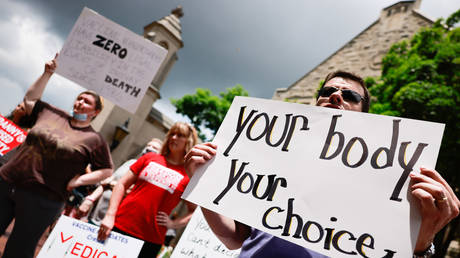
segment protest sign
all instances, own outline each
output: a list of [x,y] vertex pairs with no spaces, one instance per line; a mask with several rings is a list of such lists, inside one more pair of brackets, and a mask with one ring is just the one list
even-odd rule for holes
[[0,156],[2,156],[19,145],[25,140],[27,133],[11,121],[1,115],[0,116]]
[[421,166],[434,168],[441,142],[444,125],[436,123],[276,101],[244,97],[236,97],[213,141],[218,147],[216,156],[204,166],[196,171],[183,195],[187,200],[263,231],[332,257],[346,257],[357,255],[368,257],[411,257],[420,225],[420,214],[411,199],[408,174],[412,171],[418,171]]
[[42,247],[37,257],[38,258],[61,257],[101,258],[133,258],[137,257],[143,244],[143,241],[121,234],[115,232],[111,232],[108,239],[104,242],[99,242],[96,236],[100,227],[87,223],[62,215],[55,226]]
[[173,252],[170,258],[184,258],[188,257],[211,258],[237,258],[239,254],[239,250],[228,250],[222,242],[214,235],[206,221],[199,207],[197,207],[194,212]]
[[58,66],[56,72],[88,89],[95,91],[109,100],[132,113],[135,112],[160,66],[167,54],[167,50],[117,24],[85,7],[75,24],[64,45],[58,58]]

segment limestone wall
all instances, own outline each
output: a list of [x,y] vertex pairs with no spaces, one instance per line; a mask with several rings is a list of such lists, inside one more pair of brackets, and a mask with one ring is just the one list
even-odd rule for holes
[[315,102],[314,95],[318,87],[320,82],[328,73],[339,69],[355,73],[363,77],[380,75],[381,61],[384,54],[388,51],[392,44],[404,39],[408,39],[422,27],[430,26],[433,22],[422,15],[416,10],[413,9],[413,4],[407,1],[403,1],[391,6],[383,9],[379,19],[354,38],[308,73],[286,89],[277,89],[272,99],[295,101],[299,103],[311,104]]

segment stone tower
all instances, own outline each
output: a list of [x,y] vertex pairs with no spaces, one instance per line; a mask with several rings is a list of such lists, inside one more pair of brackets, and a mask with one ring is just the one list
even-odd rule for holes
[[181,30],[180,19],[183,15],[183,11],[181,6],[179,6],[173,10],[172,9],[171,15],[167,16],[144,27],[144,37],[168,50],[167,57],[160,67],[158,72],[151,85],[159,90],[172,67],[178,58],[177,55],[178,50],[184,46],[181,36]]
[[105,106],[103,110],[92,123],[93,128],[104,136],[110,146],[117,126],[122,126],[129,118],[129,123],[128,127],[129,133],[111,152],[115,167],[121,165],[124,161],[137,155],[147,142],[154,137],[163,139],[171,124],[169,120],[152,107],[155,101],[161,97],[159,91],[169,72],[178,58],[177,53],[183,46],[181,35],[181,28],[180,19],[183,15],[182,7],[178,6],[167,16],[144,27],[144,37],[168,50],[168,54],[159,69],[155,77],[151,83],[135,114],[132,114],[108,101],[105,101]]
[[281,88],[276,90],[272,99],[283,100],[290,100],[306,104],[311,104],[315,103],[314,94],[320,82],[328,73],[339,69],[356,73],[364,78],[368,76],[379,76],[380,72],[382,56],[390,49],[391,45],[404,39],[408,39],[422,27],[431,25],[434,22],[419,12],[421,0],[414,1],[400,1],[383,9],[378,20],[373,23],[330,56],[297,81],[287,88]]

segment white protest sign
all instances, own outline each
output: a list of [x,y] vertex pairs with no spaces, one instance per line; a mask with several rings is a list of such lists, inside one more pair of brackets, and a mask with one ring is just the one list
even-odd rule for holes
[[167,50],[117,24],[85,7],[75,24],[59,55],[57,73],[75,82],[88,89],[95,91],[117,105],[133,113],[135,112],[160,66],[167,54]]
[[184,258],[188,257],[211,258],[238,258],[240,250],[228,250],[222,242],[213,234],[202,213],[201,209],[197,207],[194,212],[173,252],[170,258]]
[[0,156],[2,156],[16,147],[21,144],[26,139],[27,133],[18,126],[11,121],[1,115],[0,116]]
[[371,257],[411,257],[420,225],[420,215],[415,205],[411,204],[411,195],[408,189],[410,171],[418,171],[421,166],[434,168],[442,139],[443,124],[386,116],[377,115],[276,101],[244,97],[236,97],[213,142],[218,145],[217,156],[195,173],[183,195],[187,200],[256,228],[331,257],[349,257],[355,255]]
[[143,241],[124,235],[112,231],[110,235],[106,241],[102,243],[97,240],[97,234],[100,227],[87,223],[62,215],[55,226],[42,247],[37,257],[38,258],[61,257],[101,258],[133,258],[137,257],[143,244]]

